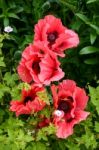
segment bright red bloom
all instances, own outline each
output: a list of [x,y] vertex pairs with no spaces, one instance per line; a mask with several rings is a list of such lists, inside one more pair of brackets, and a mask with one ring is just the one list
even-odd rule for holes
[[84,111],[84,110],[86,106],[88,101],[88,97],[85,92],[84,89],[79,88],[74,81],[70,80],[65,80],[57,86],[53,85],[51,88],[53,96],[54,106],[55,110],[53,116],[54,116],[53,121],[53,122],[57,128],[57,134],[56,132],[57,137],[62,138],[66,138],[70,135],[73,134],[73,126],[81,121],[86,119],[86,118],[89,114],[89,112]]
[[64,74],[60,68],[60,64],[55,55],[52,56],[50,53],[50,55],[48,54],[44,54],[44,55],[39,52],[38,48],[36,52],[36,47],[33,47],[32,45],[32,50],[30,46],[28,47],[27,47],[24,51],[22,55],[22,58],[20,63],[18,67],[18,73],[20,77],[22,80],[23,81],[29,83],[32,81],[33,81],[38,84],[43,84],[48,85],[53,81],[59,81],[64,75]]
[[34,45],[40,46],[38,47],[42,49],[46,52],[53,53],[62,57],[64,56],[63,51],[69,48],[75,47],[79,44],[79,40],[78,36],[74,31],[70,30],[64,26],[62,24],[61,20],[51,15],[48,15],[47,17],[46,15],[44,19],[41,19],[37,22],[39,23],[35,25],[35,28],[34,33],[35,31],[34,40]]
[[37,95],[38,92],[41,92],[45,90],[43,87],[37,87],[36,85],[32,85],[30,89],[29,90],[23,89],[22,92],[22,96],[20,102],[19,100],[15,100],[11,101],[10,106],[11,104],[10,109],[10,111],[12,111],[16,113],[16,116],[18,116],[22,114],[31,114],[37,112],[41,110],[45,107],[46,103],[45,104],[44,100],[40,99]]

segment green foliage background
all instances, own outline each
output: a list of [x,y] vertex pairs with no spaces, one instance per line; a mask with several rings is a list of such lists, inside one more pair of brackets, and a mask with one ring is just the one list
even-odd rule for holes
[[[55,150],[98,150],[99,148],[99,0],[20,0],[0,0],[0,150]],[[9,111],[9,106],[10,100],[14,99],[18,99],[20,95],[20,89],[22,88],[22,84],[18,78],[18,76],[16,72],[16,68],[21,57],[21,53],[27,45],[33,41],[33,33],[34,26],[40,18],[41,18],[48,14],[52,14],[61,19],[64,25],[76,31],[80,38],[80,43],[78,47],[74,49],[69,49],[66,53],[67,57],[60,60],[62,63],[62,67],[65,72],[67,78],[75,80],[79,86],[86,88],[87,93],[89,94],[90,98],[87,109],[90,113],[89,117],[86,121],[79,124],[80,125],[75,126],[75,130],[74,134],[65,140],[56,139],[55,137],[51,135],[53,132],[53,126],[48,129],[41,130],[35,143],[32,137],[32,132],[28,131],[26,127],[27,123],[24,118],[16,118],[14,114]],[[14,31],[8,35],[4,33],[4,27],[9,25],[13,27]],[[49,136],[47,138],[46,131]]]

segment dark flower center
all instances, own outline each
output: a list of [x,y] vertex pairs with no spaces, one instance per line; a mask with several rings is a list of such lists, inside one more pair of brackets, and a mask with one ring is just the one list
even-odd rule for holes
[[55,31],[51,33],[48,33],[47,39],[52,45],[58,37],[58,33]]
[[60,100],[58,107],[58,110],[61,110],[65,112],[66,114],[69,110],[70,112],[71,107],[69,102],[64,100]]
[[72,121],[74,119],[71,117],[65,121],[69,122],[68,123]]
[[67,99],[71,102],[73,102],[73,100],[72,96],[68,96]]
[[40,69],[39,62],[35,61],[34,63],[33,61],[32,68],[36,74],[39,74],[40,73]]
[[24,101],[25,105],[28,101],[32,101],[32,97],[31,96],[26,96],[28,97],[25,97]]

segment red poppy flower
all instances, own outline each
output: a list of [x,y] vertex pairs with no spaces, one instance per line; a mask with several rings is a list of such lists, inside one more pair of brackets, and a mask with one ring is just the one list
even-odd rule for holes
[[65,80],[57,86],[53,85],[51,88],[53,96],[54,107],[55,109],[53,116],[53,122],[57,128],[57,134],[56,132],[57,137],[62,138],[66,138],[73,133],[73,126],[81,121],[86,119],[86,118],[89,114],[89,112],[84,111],[84,110],[86,106],[88,101],[88,97],[85,92],[84,89],[79,88],[74,81],[70,80]]
[[28,90],[23,89],[22,91],[22,95],[21,100],[15,100],[11,101],[10,105],[11,105],[10,107],[10,111],[12,111],[16,113],[16,116],[18,116],[22,114],[31,114],[39,111],[43,109],[46,104],[44,101],[45,100],[40,99],[37,95],[37,93],[41,91],[41,92],[45,90],[43,87],[37,87],[36,85],[32,85],[30,89]]
[[35,28],[34,33],[35,31],[34,40],[34,45],[40,46],[38,47],[40,48],[47,52],[52,53],[53,53],[62,57],[64,56],[63,51],[69,48],[75,47],[79,44],[79,40],[78,36],[74,31],[70,30],[64,26],[62,24],[61,20],[51,15],[48,15],[47,17],[46,15],[44,19],[41,19],[37,22],[39,23],[35,25]]
[[[64,74],[59,66],[60,66],[60,64],[55,55],[52,56],[51,54],[44,54],[44,55],[38,52],[34,51],[35,47],[32,47],[32,51],[30,48],[26,48],[23,53],[22,56],[21,62],[20,63],[18,67],[18,73],[20,77],[22,80],[23,81],[29,83],[32,81],[33,81],[38,84],[43,84],[48,85],[53,81],[57,81],[61,79],[64,75]],[[37,51],[39,51],[38,49]]]

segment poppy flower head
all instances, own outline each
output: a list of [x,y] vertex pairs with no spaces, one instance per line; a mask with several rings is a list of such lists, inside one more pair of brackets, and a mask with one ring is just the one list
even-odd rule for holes
[[63,114],[59,116],[54,114],[53,117],[53,122],[57,128],[57,130],[56,135],[60,138],[65,138],[72,134],[73,132],[73,126],[81,121],[86,119],[89,114],[89,112],[84,111],[84,110],[86,106],[88,101],[88,97],[83,89],[79,88],[74,81],[70,80],[65,80],[57,86],[53,85],[52,84],[51,91],[52,89],[53,99],[54,107],[55,111],[59,111],[60,113],[58,114]]
[[11,101],[10,106],[11,104],[10,109],[10,111],[12,111],[16,113],[16,116],[18,116],[22,114],[31,114],[37,112],[41,110],[45,107],[46,103],[41,99],[37,96],[38,91],[39,92],[41,92],[45,89],[42,87],[38,87],[34,85],[32,85],[30,89],[26,90],[27,89],[23,89],[22,92],[21,100],[15,100]]
[[36,25],[35,26],[35,31],[34,29],[35,34],[34,39],[34,45],[39,46],[37,47],[41,48],[48,53],[55,53],[53,54],[58,55],[62,57],[64,56],[64,55],[63,51],[69,48],[75,47],[79,44],[79,40],[78,36],[74,31],[70,30],[66,27],[63,25],[62,24],[61,20],[57,18],[52,15],[46,15],[44,19],[40,19]]
[[53,81],[57,81],[61,79],[64,75],[64,74],[61,68],[60,69],[60,64],[55,55],[50,54],[46,53],[48,54],[42,54],[38,52],[34,52],[32,48],[32,53],[30,49],[31,48],[26,48],[28,49],[24,49],[26,50],[24,51],[22,56],[23,56],[17,69],[19,75],[22,80],[23,81],[29,83],[33,81],[38,84],[41,84],[48,85]]

